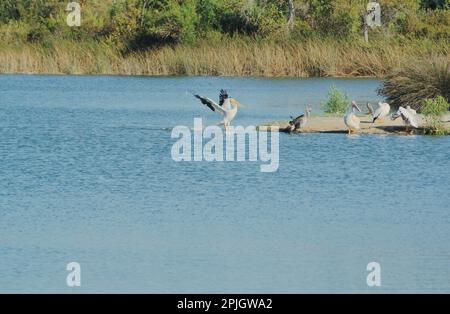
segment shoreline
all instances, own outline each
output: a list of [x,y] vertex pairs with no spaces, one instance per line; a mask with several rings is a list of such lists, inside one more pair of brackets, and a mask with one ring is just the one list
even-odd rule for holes
[[[372,117],[367,115],[358,117],[361,119],[361,129],[354,134],[369,135],[426,135],[426,130],[423,126],[417,129],[412,129],[412,132],[408,133],[407,134],[405,126],[401,118],[394,121],[388,118],[382,123],[372,123]],[[291,134],[348,134],[348,130],[343,120],[343,117],[331,116],[311,116],[304,130],[294,132]],[[263,131],[272,132],[276,131],[271,128],[274,127],[279,127],[279,133],[289,133],[282,129],[287,127],[289,122],[287,121],[275,121],[258,126],[258,130]],[[450,130],[450,122],[447,115],[444,120],[443,124],[447,130]],[[424,120],[422,116],[418,114],[419,125],[424,125]]]
[[346,76],[342,75],[326,76],[285,76],[281,75],[277,76],[251,75],[221,75],[199,74],[194,75],[182,74],[130,74],[122,73],[124,74],[112,73],[94,73],[90,74],[80,73],[63,73],[41,72],[0,72],[0,76],[51,76],[62,77],[66,76],[83,77],[134,77],[157,78],[209,78],[207,77],[216,78],[238,78],[271,79],[350,79],[373,80],[382,80],[386,76],[352,76],[350,75]]
[[132,74],[122,73],[124,74],[116,73],[78,73],[48,72],[44,71],[30,72],[25,71],[21,72],[4,72],[0,71],[0,76],[15,76],[13,75],[22,76],[54,76],[58,77],[65,76],[84,77],[82,76],[91,77],[148,77],[163,78],[161,77],[176,78],[178,77],[183,78],[197,78],[195,77],[204,78],[209,78],[207,77],[216,78],[216,77],[223,78],[244,78],[267,79],[339,79],[344,79],[381,80],[386,76],[379,76],[375,75],[371,76],[345,75],[315,76],[300,76],[278,75],[278,76],[242,74],[235,75],[221,74]]

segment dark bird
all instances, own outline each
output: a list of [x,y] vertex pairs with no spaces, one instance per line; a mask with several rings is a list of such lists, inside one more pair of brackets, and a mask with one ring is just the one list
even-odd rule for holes
[[288,132],[291,133],[299,130],[304,128],[307,124],[312,110],[312,108],[309,104],[309,106],[305,107],[305,113],[301,115],[296,118],[291,117],[292,120],[289,123]]

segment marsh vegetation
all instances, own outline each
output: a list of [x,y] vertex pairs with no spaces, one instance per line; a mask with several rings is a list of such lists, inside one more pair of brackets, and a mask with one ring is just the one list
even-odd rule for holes
[[66,0],[5,0],[0,3],[0,72],[5,73],[179,75],[188,75],[326,77],[383,77],[393,70],[413,61],[424,59],[449,58],[450,16],[448,1],[396,0],[381,2],[383,27],[371,30],[369,44],[362,39],[362,18],[367,0],[203,0],[102,0],[81,0],[82,23],[80,27],[69,27],[66,23]]
[[386,97],[387,101],[396,107],[409,105],[416,110],[421,110],[427,99],[435,99],[440,96],[448,102],[450,98],[450,58],[442,57],[437,57],[430,60],[417,60],[394,70],[384,80],[383,85],[379,91],[382,95]]

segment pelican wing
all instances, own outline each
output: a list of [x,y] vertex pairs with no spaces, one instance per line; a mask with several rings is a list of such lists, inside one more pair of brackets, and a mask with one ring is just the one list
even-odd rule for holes
[[305,115],[303,114],[297,117],[298,118],[293,119],[292,124],[296,124],[300,122],[302,118],[304,118]]
[[374,122],[378,119],[380,119],[386,117],[389,113],[390,109],[390,105],[386,103],[379,103],[379,106],[375,111],[373,115],[373,122]]
[[415,115],[410,111],[409,110],[402,107],[401,108],[400,106],[399,111],[404,119],[407,123],[415,128],[417,128],[419,127],[416,119],[416,115]]
[[198,95],[193,95],[201,101],[201,103],[205,105],[212,110],[212,111],[217,112],[223,115],[225,115],[226,111],[219,105],[209,98]]

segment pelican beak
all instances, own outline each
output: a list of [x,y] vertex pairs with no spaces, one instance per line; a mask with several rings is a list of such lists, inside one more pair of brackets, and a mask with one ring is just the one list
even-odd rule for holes
[[361,112],[361,110],[355,101],[354,102],[353,100],[352,105],[358,112]]

